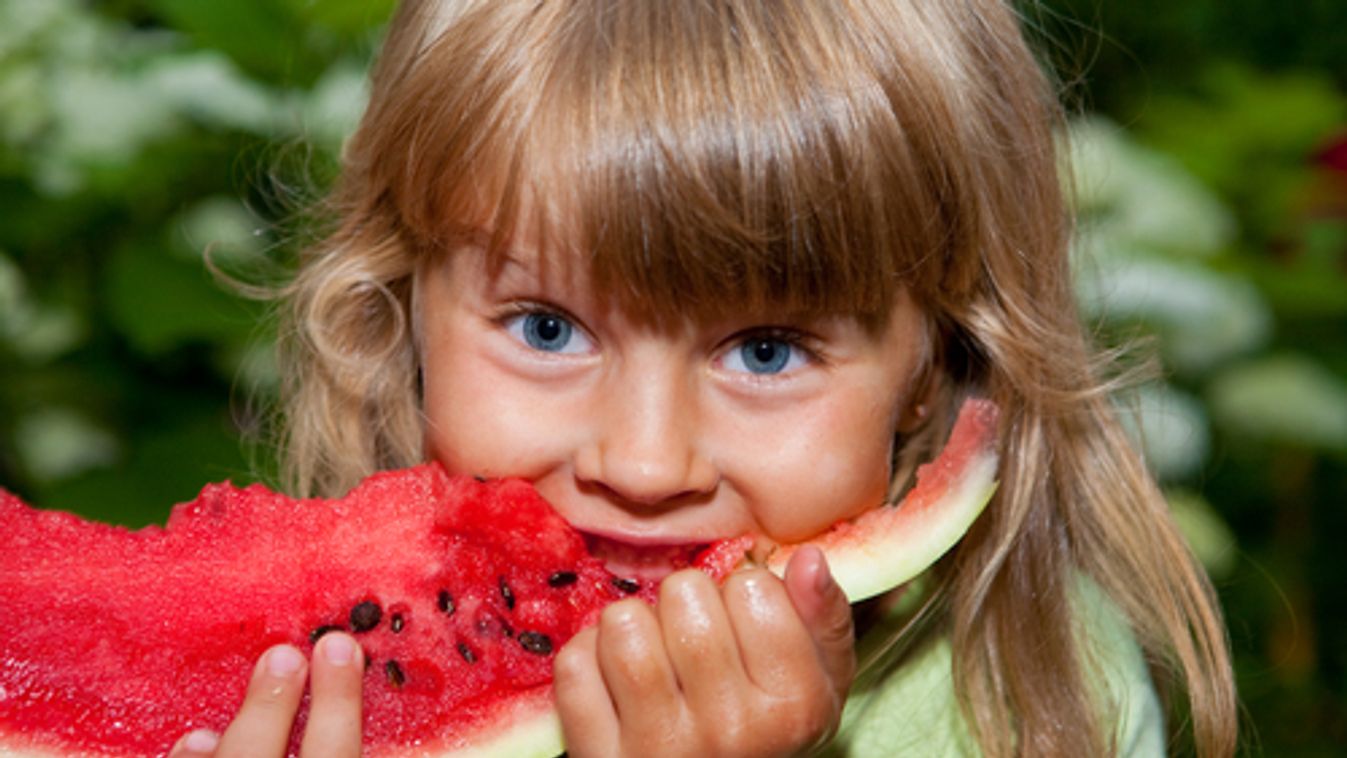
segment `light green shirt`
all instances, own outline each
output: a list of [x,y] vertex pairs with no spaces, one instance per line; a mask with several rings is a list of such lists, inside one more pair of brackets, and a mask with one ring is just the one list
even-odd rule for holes
[[[951,651],[948,638],[938,636],[928,640],[887,677],[868,689],[853,692],[846,706],[838,738],[822,753],[829,758],[894,758],[898,756],[980,756],[959,709],[952,682]],[[1140,649],[1121,614],[1093,583],[1080,581],[1076,614],[1088,671],[1100,685],[1105,718],[1115,720],[1118,756],[1147,757],[1165,755],[1165,732],[1162,712]]]

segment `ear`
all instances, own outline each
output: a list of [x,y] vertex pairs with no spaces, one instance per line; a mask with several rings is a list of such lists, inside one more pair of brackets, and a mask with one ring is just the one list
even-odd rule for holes
[[937,401],[942,383],[933,367],[928,366],[913,382],[913,391],[899,414],[896,431],[900,435],[910,435],[924,426],[930,417],[933,404]]

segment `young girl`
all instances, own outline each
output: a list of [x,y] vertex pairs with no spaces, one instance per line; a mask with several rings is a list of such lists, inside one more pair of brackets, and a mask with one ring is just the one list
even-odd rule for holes
[[[1234,752],[1235,699],[1220,617],[1209,586],[1170,522],[1164,501],[1120,427],[1071,301],[1068,233],[1054,145],[1062,114],[1010,8],[999,0],[573,0],[406,0],[391,25],[362,125],[346,147],[331,236],[304,257],[286,314],[286,459],[298,494],[340,494],[371,471],[439,459],[451,472],[528,477],[618,570],[660,576],[685,546],[750,531],[789,543],[901,495],[915,466],[937,450],[963,397],[988,396],[1002,409],[1000,487],[991,505],[954,551],[904,596],[849,610],[818,551],[801,551],[782,580],[751,570],[718,587],[693,571],[670,574],[655,608],[624,600],[558,655],[554,690],[572,755],[792,755],[818,747],[839,755],[1157,755],[1169,746],[1158,702],[1170,702],[1201,756]],[[360,675],[353,639],[328,634],[310,662],[286,646],[267,652],[234,723],[222,735],[190,734],[173,754],[281,755],[307,679],[312,698],[303,751],[318,756],[358,754]]]

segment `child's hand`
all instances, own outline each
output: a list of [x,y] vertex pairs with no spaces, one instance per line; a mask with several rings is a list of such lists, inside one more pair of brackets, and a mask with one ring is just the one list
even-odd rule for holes
[[844,595],[829,574],[822,553],[812,548],[799,551],[789,563],[784,581],[761,569],[736,573],[720,588],[699,571],[690,570],[671,575],[662,584],[657,608],[628,599],[606,608],[598,624],[580,633],[560,652],[555,665],[555,693],[570,756],[771,756],[795,754],[823,741],[836,730],[855,666],[851,610]]
[[307,663],[298,649],[288,645],[279,645],[266,651],[255,668],[244,700],[234,719],[221,736],[199,730],[183,737],[173,747],[169,758],[195,758],[200,755],[221,758],[278,758],[285,755],[308,672],[311,685],[311,704],[307,724],[301,745],[301,756],[329,758],[359,757],[361,744],[361,690],[364,662],[360,647],[350,635],[334,632],[323,636],[316,645],[313,660]]

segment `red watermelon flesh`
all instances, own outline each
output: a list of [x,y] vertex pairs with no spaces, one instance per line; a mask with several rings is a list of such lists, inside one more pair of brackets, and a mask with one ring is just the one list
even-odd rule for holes
[[[307,652],[322,631],[336,626],[354,632],[366,654],[364,739],[366,756],[443,755],[482,751],[502,755],[550,755],[560,751],[559,730],[549,697],[554,652],[612,601],[631,595],[654,599],[656,584],[613,575],[586,550],[585,539],[556,514],[525,481],[451,478],[436,464],[373,475],[341,500],[294,500],[259,486],[209,485],[195,501],[176,506],[166,526],[132,530],[87,522],[67,513],[34,510],[0,489],[0,531],[7,535],[0,569],[0,756],[157,756],[193,728],[223,729],[237,709],[256,659],[271,645],[289,641]],[[912,508],[914,530],[893,517],[869,531],[906,555],[903,578],[880,566],[885,582],[903,582],[943,553],[978,513],[993,488],[995,408],[979,400],[964,409],[952,439],[977,438],[947,451],[915,490],[923,502],[945,490],[954,501],[944,522],[919,517],[933,508]],[[710,545],[686,561],[718,578],[743,563],[755,540],[746,535]],[[841,566],[858,543],[853,536],[824,550]],[[833,571],[855,600],[852,577]]]

